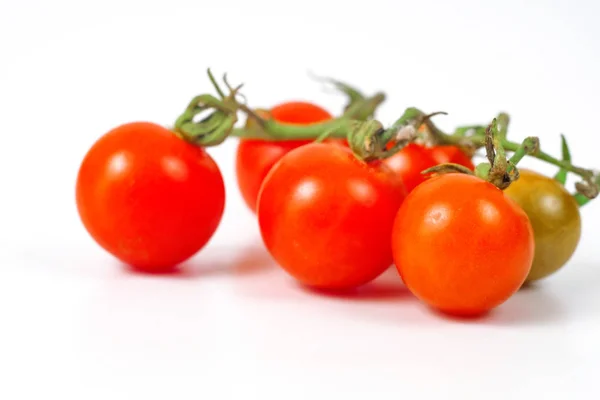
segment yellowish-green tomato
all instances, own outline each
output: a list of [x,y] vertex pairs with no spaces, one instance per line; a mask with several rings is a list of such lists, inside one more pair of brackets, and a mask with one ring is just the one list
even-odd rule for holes
[[527,278],[526,282],[536,281],[552,274],[564,266],[574,253],[580,240],[581,232],[581,218],[578,204],[569,192],[556,180],[533,171],[520,168],[520,178],[505,189],[505,193],[522,207],[530,219],[534,231],[535,245],[535,254],[531,270]]

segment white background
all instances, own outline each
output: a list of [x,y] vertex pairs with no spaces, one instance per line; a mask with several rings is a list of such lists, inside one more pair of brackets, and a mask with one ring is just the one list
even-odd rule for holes
[[[284,100],[307,99],[339,113],[344,98],[327,92],[308,77],[307,70],[345,80],[370,93],[383,88],[389,96],[378,117],[389,124],[409,105],[450,114],[435,121],[448,130],[459,124],[485,123],[503,109],[512,115],[511,136],[539,135],[544,149],[558,155],[560,132],[568,135],[577,164],[599,167],[597,118],[600,87],[600,3],[596,1],[380,1],[356,2],[298,1],[66,1],[0,0],[0,399],[333,399],[433,398],[438,399],[599,398],[600,346],[600,252],[598,248],[600,204],[592,203],[582,210],[584,225],[581,246],[567,267],[532,290],[522,291],[486,318],[473,321],[451,320],[432,313],[403,290],[392,270],[358,295],[345,298],[320,296],[301,289],[273,264],[261,245],[256,222],[238,195],[232,167],[235,141],[211,150],[227,180],[228,201],[223,222],[210,244],[192,260],[187,276],[153,277],[128,274],[90,239],[79,222],[74,203],[74,181],[83,154],[99,136],[120,123],[143,119],[170,125],[194,94],[210,91],[205,68],[229,72],[233,82],[246,82],[244,92],[252,106],[269,106]],[[525,163],[551,174],[556,170],[542,164]]]

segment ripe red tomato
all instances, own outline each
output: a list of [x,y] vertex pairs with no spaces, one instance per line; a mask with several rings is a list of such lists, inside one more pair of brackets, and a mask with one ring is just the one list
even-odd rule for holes
[[[284,155],[293,149],[312,142],[311,140],[275,141],[247,139],[241,139],[237,149],[236,162],[236,175],[239,188],[245,202],[252,211],[256,211],[258,192],[265,177],[273,165]],[[287,102],[274,107],[269,111],[274,120],[283,123],[304,125],[322,122],[333,118],[331,114],[319,106],[306,102]]]
[[393,220],[405,196],[405,191],[399,178],[381,162],[366,163],[357,159],[347,147],[321,143],[312,143],[290,151],[269,172],[261,189],[258,202],[258,217],[262,238],[269,252],[285,271],[305,285],[323,289],[347,289],[356,287],[372,280],[392,265],[390,238]]
[[430,153],[433,157],[437,164],[452,163],[461,165],[474,171],[475,170],[475,166],[471,159],[458,147],[450,145],[440,145],[429,148]]
[[400,151],[385,160],[385,164],[391,168],[397,174],[401,177],[407,192],[411,192],[414,188],[429,178],[421,173],[421,172],[438,164],[431,154],[429,149],[414,143],[410,143]]
[[117,258],[135,268],[151,271],[159,271],[169,269],[189,258],[205,246],[219,225],[224,209],[225,193],[224,184],[220,170],[213,160],[202,148],[189,144],[164,127],[151,123],[137,122],[119,126],[103,136],[91,147],[82,162],[76,182],[76,198],[79,214],[86,229],[100,246]]
[[419,298],[431,306],[448,313],[463,315],[480,314],[500,305],[520,288],[530,271],[534,254],[534,238],[531,223],[523,210],[500,190],[491,184],[471,175],[453,173],[434,177],[423,183],[408,195],[396,218],[393,229],[392,242],[394,260],[398,270],[407,287]]

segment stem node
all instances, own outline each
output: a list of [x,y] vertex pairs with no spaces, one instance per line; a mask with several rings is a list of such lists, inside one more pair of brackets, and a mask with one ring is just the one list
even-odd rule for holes
[[[488,126],[472,125],[457,128],[451,136],[438,129],[432,121],[434,116],[447,114],[441,111],[427,114],[416,108],[409,108],[387,129],[373,117],[378,107],[385,99],[385,94],[380,92],[368,98],[351,86],[331,78],[315,78],[330,83],[349,98],[342,116],[329,121],[307,125],[297,125],[278,123],[271,118],[268,112],[258,112],[249,107],[240,91],[243,85],[232,86],[225,73],[222,79],[224,87],[229,93],[225,93],[209,68],[207,73],[211,83],[217,93],[217,97],[207,94],[194,97],[176,121],[173,129],[178,136],[197,145],[206,146],[218,145],[231,135],[239,137],[272,140],[322,140],[327,137],[346,138],[356,156],[366,161],[389,157],[417,139],[431,145],[455,145],[472,157],[478,148],[485,148],[488,162],[477,165],[475,174],[503,190],[519,178],[518,164],[527,154],[561,168],[555,178],[564,185],[568,173],[574,173],[583,179],[575,185],[577,192],[574,196],[581,206],[600,195],[600,175],[591,170],[572,165],[570,152],[565,139],[562,135],[562,160],[541,151],[538,137],[528,137],[520,144],[507,140],[510,118],[507,113],[499,113]],[[423,171],[425,175],[451,172],[472,173],[454,164],[445,164]],[[240,111],[247,115],[248,121],[245,128],[235,128]],[[200,114],[206,112],[207,116],[198,121]],[[506,152],[511,152],[512,156],[507,158]]]

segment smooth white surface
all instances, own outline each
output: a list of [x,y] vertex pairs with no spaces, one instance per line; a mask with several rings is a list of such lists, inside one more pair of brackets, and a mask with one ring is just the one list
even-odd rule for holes
[[[522,291],[488,317],[473,321],[449,320],[431,312],[404,292],[393,270],[352,298],[328,297],[301,290],[271,262],[261,245],[256,223],[239,198],[232,168],[235,141],[211,151],[227,179],[228,199],[225,217],[211,244],[193,259],[187,277],[148,277],[128,274],[92,242],[80,225],[74,204],[74,179],[83,154],[98,136],[120,123],[141,119],[170,124],[193,95],[211,90],[203,71],[209,66],[247,84],[244,92],[253,106],[266,106],[296,97],[313,100],[338,112],[344,98],[327,93],[307,76],[307,70],[352,82],[369,93],[382,88],[390,95],[378,116],[388,124],[408,106],[451,113],[436,120],[442,127],[485,122],[504,109],[512,114],[511,136],[539,135],[545,149],[558,155],[560,132],[568,134],[576,163],[599,167],[597,123],[600,63],[598,1],[371,1],[354,5],[320,1],[285,2],[249,1],[104,1],[100,2],[0,0],[0,175],[2,191],[0,214],[0,399],[8,399],[368,399],[532,399],[599,399],[597,377],[600,370],[600,252],[598,248],[600,205],[593,203],[583,210],[584,232],[577,254],[565,269],[532,290]],[[544,172],[553,173],[553,168],[527,161]]]

